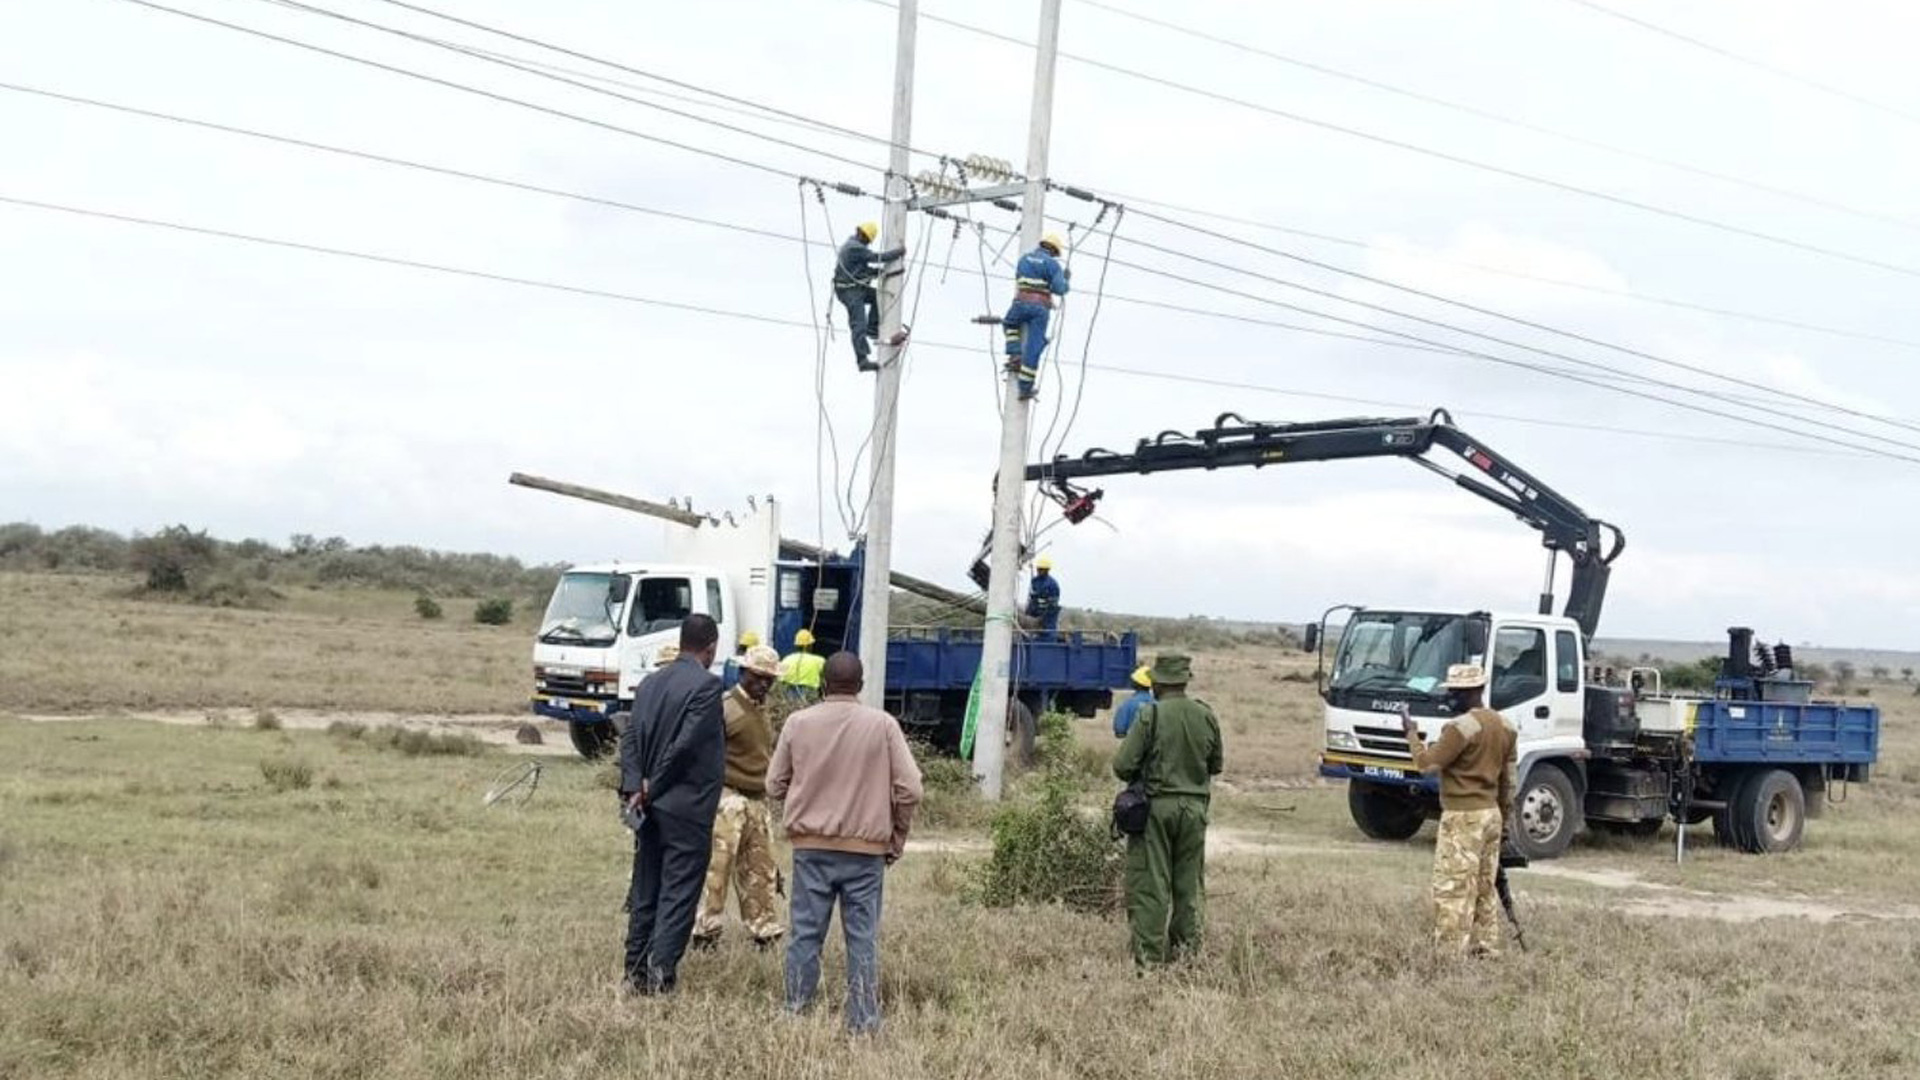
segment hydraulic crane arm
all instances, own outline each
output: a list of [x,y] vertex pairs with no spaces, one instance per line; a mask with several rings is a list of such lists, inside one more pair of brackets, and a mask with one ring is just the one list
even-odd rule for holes
[[[1550,559],[1539,612],[1552,612],[1554,559],[1563,552],[1573,564],[1573,578],[1563,615],[1578,623],[1589,642],[1596,631],[1610,575],[1610,564],[1625,549],[1624,535],[1616,526],[1595,518],[1456,426],[1443,408],[1424,418],[1356,418],[1304,423],[1257,423],[1230,413],[1220,415],[1214,427],[1187,434],[1171,430],[1141,441],[1130,454],[1094,449],[1074,458],[1063,456],[1026,468],[1025,479],[1048,485],[1063,504],[1086,501],[1088,494],[1073,481],[1108,475],[1330,461],[1399,456],[1454,481],[1458,486],[1502,508],[1541,533]],[[1427,458],[1436,446],[1462,458],[1473,470],[1455,472]]]

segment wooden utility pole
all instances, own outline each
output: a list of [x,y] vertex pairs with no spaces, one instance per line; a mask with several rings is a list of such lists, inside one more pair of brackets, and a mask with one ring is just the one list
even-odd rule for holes
[[[995,494],[987,598],[973,767],[985,797],[996,801],[1001,795],[1006,721],[1011,693],[1011,657],[1016,626],[1019,561],[1025,488],[1024,475],[1031,403],[1020,398],[1018,376],[1010,370],[1004,380],[1001,442]],[[1042,0],[1031,107],[1025,192],[1022,201],[1021,254],[1034,249],[1044,234],[1044,207],[1061,0]]]
[[[858,652],[865,666],[865,685],[860,699],[870,707],[882,707],[889,625],[895,463],[903,349],[893,344],[901,330],[907,271],[913,255],[881,269],[877,286],[880,316],[875,399],[872,437]],[[881,230],[882,251],[905,246],[909,212],[911,123],[918,0],[899,0],[890,151]]]

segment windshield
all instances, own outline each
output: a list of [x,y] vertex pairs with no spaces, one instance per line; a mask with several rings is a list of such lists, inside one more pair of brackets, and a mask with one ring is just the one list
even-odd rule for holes
[[569,572],[563,575],[554,592],[542,620],[539,640],[551,644],[578,644],[604,646],[612,644],[617,636],[617,619],[629,587],[629,578],[603,573]]
[[1463,615],[1359,612],[1344,630],[1329,686],[1334,691],[1346,690],[1425,695],[1437,694],[1450,665],[1469,661],[1471,639],[1475,637],[1472,617]]

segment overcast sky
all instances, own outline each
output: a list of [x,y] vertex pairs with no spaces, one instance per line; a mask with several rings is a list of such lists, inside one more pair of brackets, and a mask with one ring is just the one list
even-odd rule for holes
[[[311,533],[575,562],[655,553],[660,528],[628,515],[508,487],[514,469],[718,509],[774,493],[788,534],[845,546],[841,514],[817,492],[815,358],[808,310],[824,306],[827,250],[236,137],[0,90],[0,194],[800,321],[772,326],[0,205],[0,518],[145,531],[179,520],[230,537]],[[1067,0],[1062,50],[1388,138],[1886,263],[1920,267],[1920,92],[1909,59],[1920,11],[1897,2],[1609,4],[1905,112],[1841,100],[1561,0],[1115,3],[1222,37],[1647,155],[1815,197],[1833,210],[1386,93]],[[1920,627],[1920,573],[1911,557],[1919,467],[1474,358],[1393,348],[1142,306],[1116,296],[1340,329],[1254,300],[1116,266],[1092,319],[1103,239],[1077,253],[1074,298],[1045,374],[1034,449],[1060,402],[1072,409],[1088,327],[1094,336],[1067,452],[1208,424],[1224,410],[1280,421],[1450,408],[1462,425],[1626,535],[1603,634],[1711,639],[1736,622],[1786,640],[1910,648]],[[1062,59],[1050,175],[1089,188],[1362,241],[1354,247],[1208,219],[1229,234],[1863,412],[1920,422],[1920,348],[1804,331],[1477,272],[1468,263],[1918,342],[1917,277],[1721,231],[1357,138]],[[793,180],[112,0],[11,0],[0,8],[0,80],[565,189],[791,235],[803,226]],[[1336,602],[1528,609],[1543,564],[1535,533],[1406,462],[1384,461],[1108,480],[1107,520],[1047,534],[1069,605],[1294,621]],[[888,130],[895,12],[870,0],[438,2],[470,18],[862,132]],[[997,265],[983,296],[979,241],[913,228],[926,252],[899,444],[898,566],[957,586],[987,524],[999,422],[984,332],[966,319],[1009,302],[1008,271]],[[633,75],[646,100],[852,159],[834,160],[257,0],[165,2],[767,165],[878,190],[884,145],[666,98]],[[1138,216],[1122,219],[1114,258],[1537,364],[1571,365],[1281,287],[1275,277],[1714,392],[1719,410],[1767,395],[1393,292]],[[1024,160],[1032,51],[922,20],[913,145]],[[827,350],[825,403],[839,437],[840,485],[865,493],[849,466],[872,410],[841,336]],[[1038,8],[1031,0],[928,0],[922,10],[1031,39]],[[316,0],[364,18],[531,57],[539,52],[369,0]],[[877,203],[834,195],[803,210],[815,242],[879,215]],[[1920,446],[1920,432],[1772,398],[1772,407]],[[1758,444],[1750,446],[1595,431],[1591,426]],[[1088,208],[1056,196],[1049,210],[1085,222]],[[1227,263],[1208,268],[1134,241]]]

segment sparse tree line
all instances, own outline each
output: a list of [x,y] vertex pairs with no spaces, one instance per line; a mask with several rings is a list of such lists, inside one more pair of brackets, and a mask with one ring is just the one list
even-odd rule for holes
[[[1704,657],[1692,662],[1662,662],[1644,652],[1636,661],[1621,657],[1602,658],[1602,664],[1623,673],[1630,668],[1653,668],[1660,671],[1662,687],[1667,690],[1704,691],[1712,689],[1721,669],[1721,658],[1717,656]],[[1864,682],[1885,683],[1895,681],[1896,671],[1887,665],[1871,665],[1866,670],[1867,680],[1862,680],[1860,667],[1851,660],[1841,659],[1829,664],[1803,660],[1796,664],[1795,674],[1800,678],[1812,681],[1820,688],[1842,694],[1869,694]],[[1898,683],[1913,683],[1916,675],[1913,666],[1898,669]]]
[[230,542],[184,525],[171,525],[152,533],[127,535],[81,525],[48,531],[30,523],[0,524],[0,571],[135,574],[143,592],[217,606],[270,607],[285,597],[281,589],[305,586],[384,588],[417,592],[416,611],[424,620],[443,617],[441,599],[476,598],[475,621],[503,624],[511,621],[516,597],[536,604],[550,592],[562,566],[526,566],[517,559],[489,554],[441,552],[413,546],[353,545],[344,538],[294,534],[283,547],[257,538]]

